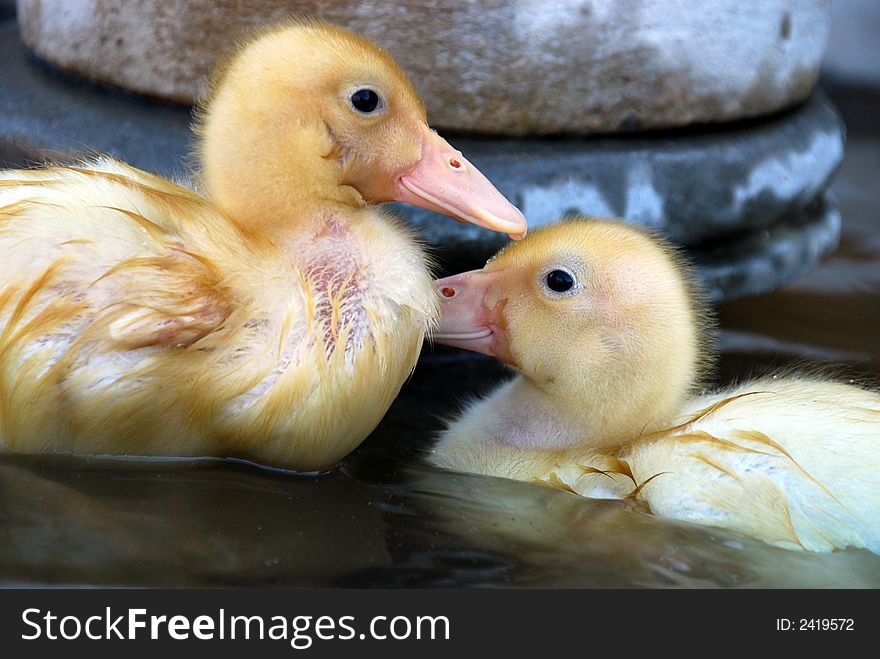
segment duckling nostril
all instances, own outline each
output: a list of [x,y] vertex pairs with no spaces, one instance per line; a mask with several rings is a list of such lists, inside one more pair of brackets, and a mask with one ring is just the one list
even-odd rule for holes
[[456,292],[454,288],[450,287],[442,287],[440,290],[441,295],[446,298],[451,298],[455,296]]
[[460,169],[462,165],[460,160],[453,158],[449,159],[449,164],[452,168],[456,169]]

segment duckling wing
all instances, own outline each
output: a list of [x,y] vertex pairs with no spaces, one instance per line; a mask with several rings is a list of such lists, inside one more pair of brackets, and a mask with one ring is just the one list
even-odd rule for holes
[[146,173],[107,159],[85,166],[0,172],[0,338],[4,351],[53,336],[60,342],[83,341],[86,335],[104,341],[106,349],[129,349],[152,345],[187,346],[215,329],[229,313],[229,300],[220,285],[221,275],[215,261],[201,250],[210,208],[191,192]]
[[[219,404],[211,395],[213,376],[205,364],[230,342],[223,339],[228,315],[242,312],[242,292],[231,293],[225,282],[234,281],[246,244],[223,214],[192,192],[151,175],[107,160],[81,166],[0,172],[0,448],[32,452],[63,450],[103,453],[191,454],[214,449],[208,441],[213,413]],[[240,384],[235,379],[223,392],[228,399]]]
[[734,529],[781,546],[819,551],[858,546],[880,554],[880,395],[853,386],[792,378],[752,383],[728,392],[698,398],[689,405],[693,414],[690,421],[661,437],[635,445],[626,454],[639,482],[656,475],[639,493],[656,514]]

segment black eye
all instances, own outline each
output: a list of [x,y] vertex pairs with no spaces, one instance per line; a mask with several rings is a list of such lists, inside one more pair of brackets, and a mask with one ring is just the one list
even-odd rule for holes
[[553,270],[546,275],[546,283],[549,289],[555,292],[565,292],[571,289],[575,283],[574,277],[570,273],[563,270]]
[[366,88],[355,90],[350,97],[350,101],[353,107],[359,112],[366,114],[372,113],[380,106],[381,100],[379,96],[374,90]]

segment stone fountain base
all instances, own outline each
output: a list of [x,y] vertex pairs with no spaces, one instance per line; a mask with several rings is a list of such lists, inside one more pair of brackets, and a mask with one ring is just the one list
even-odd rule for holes
[[[495,138],[446,135],[512,200],[523,209],[534,227],[570,214],[624,217],[626,221],[656,230],[687,249],[703,275],[710,297],[715,301],[766,292],[811,270],[837,243],[841,218],[832,200],[824,193],[843,156],[844,126],[828,100],[818,92],[799,108],[758,120],[629,136],[597,138]],[[185,159],[191,148],[188,109],[104,88],[66,76],[28,55],[19,38],[14,20],[0,25],[0,131],[0,159],[14,165],[51,158],[66,160],[78,154],[106,152],[139,167],[176,178],[186,178]],[[479,266],[504,243],[505,238],[417,209],[399,207],[400,214],[413,224],[436,252],[446,273]]]
[[479,0],[263,0],[256,2],[153,0],[17,0],[19,22],[27,46],[58,68],[120,88],[188,104],[201,94],[206,76],[222,53],[249,31],[297,16],[308,16],[350,28],[387,48],[413,79],[436,128],[499,135],[591,134],[625,132],[729,121],[769,114],[803,102],[815,85],[829,28],[828,0],[712,0],[695,6],[690,0]]

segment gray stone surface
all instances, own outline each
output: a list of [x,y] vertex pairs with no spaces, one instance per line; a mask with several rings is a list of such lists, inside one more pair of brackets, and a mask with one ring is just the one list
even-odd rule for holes
[[813,270],[822,258],[832,252],[838,245],[841,229],[841,216],[835,201],[826,193],[789,220],[765,229],[751,232],[711,247],[694,250],[688,253],[699,269],[709,299],[716,302],[755,295],[769,291],[798,278]]
[[264,0],[260,2],[219,2],[208,0],[18,0],[19,14],[27,43],[44,58],[69,71],[124,88],[191,103],[212,63],[243,30],[294,14],[315,16],[355,29],[385,46],[403,65],[425,99],[433,123],[441,128],[513,135],[614,132],[722,121],[768,114],[804,99],[814,86],[828,33],[828,0],[542,0]]
[[[769,290],[809,269],[836,243],[839,219],[833,211],[802,210],[822,190],[838,165],[843,145],[843,128],[832,107],[819,95],[802,108],[761,122],[751,122],[714,131],[691,131],[637,137],[594,139],[452,139],[507,195],[524,208],[533,225],[571,213],[617,215],[658,230],[681,244],[720,240],[718,236],[754,229],[745,242],[726,241],[724,249],[691,252],[702,265],[714,300]],[[104,151],[149,170],[177,177],[186,175],[185,161],[190,145],[188,110],[77,82],[27,57],[12,24],[0,25],[0,156],[11,165],[36,161],[45,156],[68,159],[73,152]],[[422,231],[448,272],[478,266],[504,243],[502,237],[416,209],[401,206],[400,211]]]
[[183,171],[182,163],[190,147],[190,111],[185,108],[151,100],[130,94],[97,87],[60,74],[29,57],[19,38],[15,20],[0,23],[0,137],[26,148],[60,157],[95,151],[110,153],[142,168],[168,175]]

